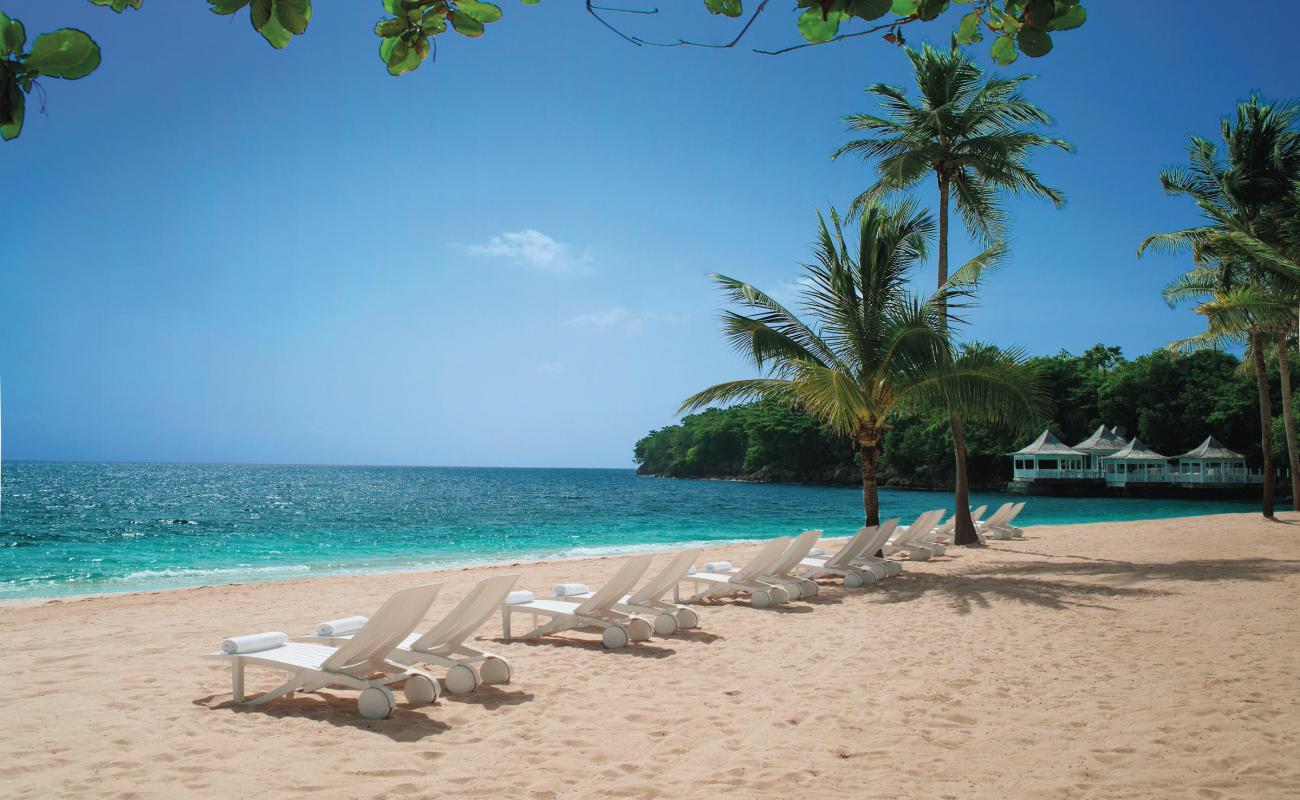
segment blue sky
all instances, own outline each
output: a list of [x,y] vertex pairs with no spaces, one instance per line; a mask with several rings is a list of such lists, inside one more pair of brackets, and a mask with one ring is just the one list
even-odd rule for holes
[[[872,107],[862,90],[870,82],[908,83],[904,53],[872,37],[770,58],[748,52],[631,47],[589,20],[577,0],[551,0],[530,8],[505,0],[506,17],[479,42],[444,36],[438,61],[400,79],[387,76],[376,54],[379,2],[320,3],[307,35],[274,52],[239,18],[214,17],[200,0],[145,0],[144,10],[119,15],[72,0],[5,0],[0,6],[34,33],[68,24],[90,31],[105,49],[102,68],[79,83],[48,82],[47,114],[30,112],[22,138],[0,146],[0,370],[4,391],[5,454],[8,458],[537,466],[629,466],[635,439],[673,420],[679,400],[708,384],[752,372],[720,339],[710,271],[726,272],[779,292],[788,290],[813,237],[813,208],[846,204],[870,179],[864,164],[827,158],[846,139],[840,116]],[[1078,154],[1043,154],[1034,165],[1070,198],[1064,211],[1039,202],[1011,202],[1013,259],[987,288],[967,335],[1044,354],[1105,341],[1135,356],[1199,328],[1194,314],[1165,307],[1158,288],[1185,265],[1177,258],[1133,254],[1142,236],[1191,223],[1191,205],[1162,195],[1156,171],[1180,160],[1189,134],[1215,135],[1219,118],[1253,89],[1275,98],[1297,94],[1292,44],[1300,9],[1279,3],[1268,23],[1227,29],[1219,2],[1139,3],[1093,0],[1087,26],[1062,36],[1048,58],[1020,60],[1005,73],[1037,72],[1028,94],[1057,118],[1055,132],[1076,142]],[[697,0],[673,0],[661,16],[623,21],[648,35],[725,36],[733,24],[704,14]],[[792,19],[774,12],[751,33],[754,44],[793,43]],[[946,42],[949,26],[932,25],[925,35]]]

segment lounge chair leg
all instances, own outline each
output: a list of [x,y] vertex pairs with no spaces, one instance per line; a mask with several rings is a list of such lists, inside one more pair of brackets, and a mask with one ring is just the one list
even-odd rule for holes
[[508,608],[503,608],[502,613],[502,620],[503,638],[507,640],[511,639],[511,618],[512,614]]
[[235,657],[232,661],[232,689],[233,701],[237,703],[244,703],[244,679],[245,667],[243,658]]
[[300,673],[294,675],[282,685],[249,701],[249,705],[256,706],[286,696],[290,696],[302,684],[302,678]]

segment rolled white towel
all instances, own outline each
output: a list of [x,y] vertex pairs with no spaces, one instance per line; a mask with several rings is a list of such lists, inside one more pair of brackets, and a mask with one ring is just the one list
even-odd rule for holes
[[535,600],[535,596],[533,592],[526,590],[516,590],[509,593],[505,601],[506,605],[518,605],[530,603]]
[[704,565],[704,572],[726,572],[735,569],[734,565],[728,561],[719,561],[717,562],[709,562]]
[[321,637],[342,636],[358,632],[366,623],[369,619],[364,616],[354,616],[321,622],[316,629],[316,635]]
[[830,553],[826,551],[819,548],[814,548],[809,551],[809,555],[815,557],[821,557],[830,555]]
[[253,653],[272,649],[287,643],[289,636],[282,632],[264,632],[262,633],[233,637],[224,640],[221,645],[222,652],[229,655]]
[[560,597],[567,596],[585,595],[591,592],[590,588],[586,585],[581,583],[558,583],[553,586],[553,594]]

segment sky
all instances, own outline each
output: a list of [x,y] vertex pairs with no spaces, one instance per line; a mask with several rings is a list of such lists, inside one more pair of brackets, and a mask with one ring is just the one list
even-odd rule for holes
[[[6,459],[628,467],[636,439],[676,420],[679,401],[707,385],[754,372],[720,337],[715,271],[789,297],[815,234],[815,208],[843,207],[872,180],[867,164],[827,158],[847,138],[841,116],[874,108],[864,89],[871,82],[909,85],[905,53],[873,36],[773,57],[735,50],[633,47],[587,16],[578,0],[548,0],[533,8],[502,0],[506,15],[479,40],[442,36],[437,61],[399,79],[386,75],[372,30],[381,3],[318,1],[308,32],[281,52],[267,47],[246,19],[215,17],[200,0],[145,0],[143,10],[118,15],[76,0],[3,0],[3,10],[34,34],[66,25],[89,31],[104,48],[103,66],[81,82],[47,81],[44,114],[31,102],[22,138],[0,145],[0,372]],[[1300,25],[1300,5],[1276,4],[1267,23],[1227,20],[1218,1],[1147,3],[1093,0],[1085,27],[1059,36],[1053,53],[994,71],[1039,74],[1025,92],[1057,120],[1050,132],[1074,141],[1078,152],[1036,155],[1032,165],[1070,199],[1063,210],[1041,201],[1010,199],[1012,259],[986,286],[963,336],[1044,354],[1107,343],[1134,357],[1201,328],[1193,312],[1164,305],[1159,287],[1188,266],[1182,257],[1134,254],[1143,236],[1195,223],[1192,204],[1162,194],[1157,171],[1181,162],[1189,135],[1217,136],[1219,119],[1254,89],[1271,98],[1300,95],[1291,38]],[[738,23],[707,15],[698,0],[660,0],[661,14],[617,20],[644,36],[728,39]],[[796,43],[793,16],[773,6],[749,35],[753,47]],[[956,15],[909,32],[909,42],[946,42]],[[959,234],[952,256],[969,257],[976,249]],[[927,289],[935,280],[932,263],[916,277]],[[928,186],[916,198],[934,207]]]

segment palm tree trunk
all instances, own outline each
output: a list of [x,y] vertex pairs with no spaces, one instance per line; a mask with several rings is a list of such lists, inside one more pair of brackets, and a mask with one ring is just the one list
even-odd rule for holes
[[1272,451],[1272,413],[1268,377],[1263,354],[1263,337],[1257,329],[1253,329],[1250,334],[1251,353],[1257,380],[1261,426],[1261,439],[1263,458],[1262,514],[1265,518],[1274,518],[1274,477]]
[[[963,425],[958,414],[950,409],[949,414],[950,427],[953,440],[955,468],[954,485],[954,498],[956,523],[954,527],[954,545],[978,546],[980,542],[970,515],[969,500],[969,479],[967,467],[967,446]],[[948,177],[941,168],[938,173],[939,205],[938,287],[942,287],[948,280],[949,198],[950,186]],[[940,310],[946,314],[947,309],[945,300]],[[941,322],[946,333],[947,325],[945,317]]]
[[877,475],[880,453],[880,448],[878,442],[859,442],[859,451],[861,458],[861,473],[865,526],[878,526],[880,522],[880,507],[878,493]]
[[1300,511],[1300,453],[1297,449],[1297,439],[1296,424],[1292,400],[1292,394],[1287,337],[1283,335],[1278,341],[1278,352],[1282,398],[1282,408],[1288,448],[1288,454],[1291,484],[1293,510]]

